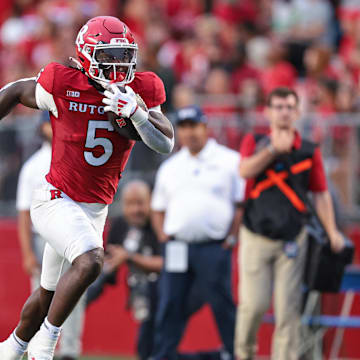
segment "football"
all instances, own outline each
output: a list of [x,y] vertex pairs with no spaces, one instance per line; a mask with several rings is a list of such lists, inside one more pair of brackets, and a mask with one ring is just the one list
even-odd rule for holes
[[[128,118],[119,118],[118,115],[113,112],[107,112],[107,119],[111,122],[115,129],[120,135],[132,140],[140,141],[141,138],[133,125],[132,121]],[[141,95],[136,94],[136,98],[138,106],[142,108],[143,110],[148,111],[148,109],[144,101],[140,96]],[[125,92],[125,88],[123,86],[119,86],[119,90],[122,92]]]

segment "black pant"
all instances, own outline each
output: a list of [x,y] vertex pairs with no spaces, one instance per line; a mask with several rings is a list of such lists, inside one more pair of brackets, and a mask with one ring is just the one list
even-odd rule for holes
[[197,244],[190,244],[188,251],[188,271],[183,273],[174,273],[163,270],[159,282],[159,305],[156,312],[155,339],[153,356],[154,360],[177,359],[176,349],[181,339],[189,314],[188,300],[191,300],[190,290],[193,286],[201,295],[202,299],[209,304],[215,317],[218,329],[226,351],[232,356],[233,352],[235,321],[235,306],[232,298],[231,285],[231,251],[223,249],[220,242],[209,242]]
[[[145,360],[149,359],[153,351],[154,342],[155,322],[156,313],[158,305],[158,292],[159,282],[148,282],[148,297],[150,304],[150,313],[148,319],[142,322],[139,329],[137,345],[137,349],[140,360]],[[186,307],[186,313],[185,318],[181,326],[183,331],[186,325],[187,319],[204,305],[204,299],[198,287],[193,286],[188,297]],[[193,353],[195,354],[179,355],[179,359],[194,360],[199,360],[205,353]],[[218,356],[218,352],[215,352],[214,359]],[[213,354],[209,352],[208,354]]]
[[154,337],[155,320],[155,316],[157,304],[157,281],[155,282],[148,282],[148,297],[150,309],[149,318],[141,322],[138,333],[137,348],[138,355],[140,360],[146,360],[150,358],[153,349]]

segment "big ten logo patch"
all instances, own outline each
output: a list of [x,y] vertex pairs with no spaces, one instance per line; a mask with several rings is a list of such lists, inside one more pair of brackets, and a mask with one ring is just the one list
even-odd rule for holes
[[67,90],[66,92],[66,96],[69,97],[73,97],[78,98],[80,97],[80,93],[79,91]]
[[61,191],[59,190],[50,190],[51,196],[51,200],[62,198],[61,193]]
[[120,128],[124,127],[127,124],[124,118],[119,118],[121,119],[116,119],[116,122]]

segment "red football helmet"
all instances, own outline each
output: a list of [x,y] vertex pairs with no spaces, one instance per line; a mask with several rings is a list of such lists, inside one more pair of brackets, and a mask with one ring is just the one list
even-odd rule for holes
[[138,47],[127,25],[115,17],[107,16],[100,16],[91,19],[82,27],[77,36],[76,41],[76,50],[78,59],[81,66],[89,77],[103,85],[113,82],[123,85],[129,83],[133,80],[135,75],[136,61]]

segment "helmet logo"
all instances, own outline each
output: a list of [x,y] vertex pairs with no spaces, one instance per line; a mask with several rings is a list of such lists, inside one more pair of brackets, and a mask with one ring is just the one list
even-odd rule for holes
[[96,44],[99,42],[97,40],[90,36],[88,36],[87,39],[87,41],[94,43],[92,44]]
[[129,43],[128,39],[124,38],[113,38],[110,40],[110,44],[129,44]]
[[85,33],[88,31],[88,26],[86,23],[81,29],[78,34],[77,38],[76,39],[76,43],[80,52],[80,45],[83,45],[85,43],[84,38]]

